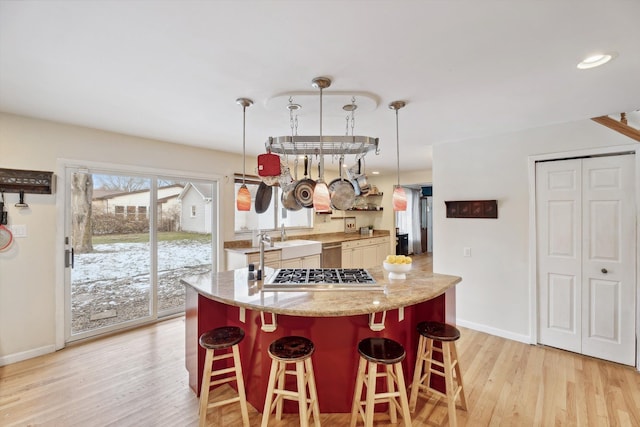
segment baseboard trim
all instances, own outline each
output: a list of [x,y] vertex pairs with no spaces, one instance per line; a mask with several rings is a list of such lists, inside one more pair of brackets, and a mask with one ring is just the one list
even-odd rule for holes
[[460,326],[482,332],[507,339],[528,344],[536,344],[531,342],[530,337],[526,335],[518,334],[500,329],[473,322],[468,321],[463,319],[457,318],[455,323]]
[[4,366],[36,357],[46,354],[52,353],[56,350],[54,345],[49,345],[42,347],[38,348],[29,350],[24,352],[16,353],[0,357],[0,366]]

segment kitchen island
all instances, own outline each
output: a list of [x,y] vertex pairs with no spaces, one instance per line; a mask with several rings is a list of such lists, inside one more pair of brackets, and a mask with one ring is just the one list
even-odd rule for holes
[[[262,281],[249,281],[247,268],[188,277],[181,280],[186,286],[186,361],[190,387],[199,394],[205,352],[198,344],[199,335],[218,326],[232,325],[244,328],[246,336],[240,347],[248,401],[261,412],[264,402],[270,365],[267,349],[272,340],[289,335],[301,335],[313,340],[316,349],[313,360],[321,413],[350,413],[358,361],[357,343],[364,338],[374,336],[387,337],[402,343],[408,353],[403,365],[407,381],[412,375],[418,338],[415,328],[419,321],[434,320],[455,323],[455,285],[461,281],[461,277],[437,274],[415,268],[408,272],[405,280],[390,280],[384,269],[376,267],[367,270],[376,282],[377,288],[364,290],[282,291],[266,291]],[[264,277],[268,277],[275,272],[268,268]]]

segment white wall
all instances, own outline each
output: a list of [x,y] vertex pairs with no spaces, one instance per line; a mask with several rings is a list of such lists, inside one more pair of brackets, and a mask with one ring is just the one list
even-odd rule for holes
[[[458,324],[529,343],[532,329],[532,319],[529,283],[529,178],[528,174],[529,156],[602,147],[634,144],[632,140],[589,120],[584,120],[496,136],[438,145],[433,148],[434,222],[434,271],[461,276],[464,280],[456,287]],[[498,199],[498,219],[458,219],[446,218],[444,201]],[[471,257],[462,257],[465,246],[471,248]]]

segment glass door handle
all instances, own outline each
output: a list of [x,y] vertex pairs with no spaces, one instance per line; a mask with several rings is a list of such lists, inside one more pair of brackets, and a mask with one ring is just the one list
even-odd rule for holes
[[74,268],[74,249],[72,248],[69,250],[65,250],[65,268],[69,267]]

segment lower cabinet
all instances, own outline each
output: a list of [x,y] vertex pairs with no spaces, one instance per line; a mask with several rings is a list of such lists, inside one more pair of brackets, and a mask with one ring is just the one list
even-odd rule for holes
[[374,238],[355,240],[342,243],[342,268],[369,268],[382,265],[382,263],[390,251],[390,242],[389,237],[378,237]]
[[[259,267],[259,253],[251,253],[247,254],[231,251],[227,251],[227,270],[231,270],[246,267],[250,264],[254,264],[256,269]],[[280,268],[281,262],[281,254],[280,250],[273,250],[271,251],[265,251],[264,256],[265,266],[276,269]]]
[[321,257],[320,253],[315,255],[311,255],[298,258],[288,259],[280,261],[281,268],[293,269],[296,268],[321,268]]

